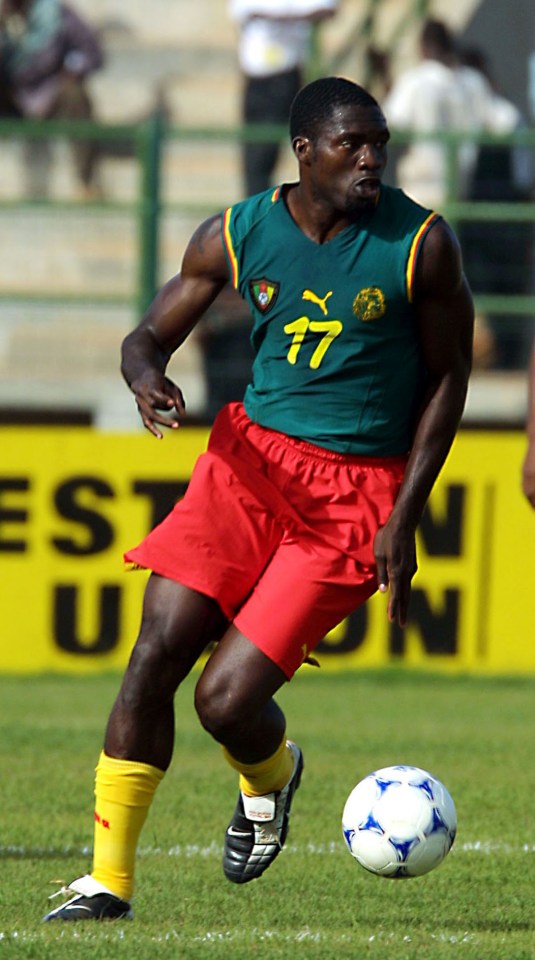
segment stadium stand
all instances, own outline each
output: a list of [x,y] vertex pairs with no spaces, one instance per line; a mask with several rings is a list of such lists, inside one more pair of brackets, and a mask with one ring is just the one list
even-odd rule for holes
[[[85,412],[105,429],[138,429],[137,417],[118,373],[118,345],[139,314],[136,292],[138,282],[139,224],[134,211],[139,189],[139,168],[129,143],[105,149],[101,165],[103,187],[109,205],[73,207],[74,183],[67,144],[57,142],[51,205],[27,204],[20,187],[20,143],[4,140],[0,158],[0,220],[8,240],[0,264],[0,420],[9,420],[9,410],[36,410],[35,397],[49,411],[70,406]],[[206,0],[196,5],[187,0],[128,0],[75,0],[75,6],[101,30],[107,55],[106,66],[91,81],[97,116],[102,122],[138,124],[156,110],[163,109],[171,126],[179,132],[186,128],[231,130],[239,124],[239,74],[236,62],[236,37],[223,0]],[[163,214],[158,283],[177,270],[186,239],[202,215],[237,199],[241,193],[238,145],[230,139],[181,140],[179,136],[165,145],[161,191]],[[347,42],[354,34],[360,9],[350,0],[345,1],[337,18],[323,28],[322,51],[326,63],[337,66],[337,54],[345,47],[345,58],[338,71],[357,79],[365,74],[364,44]],[[193,337],[174,360],[173,374],[182,382],[193,415],[203,409],[204,391],[198,342]],[[391,37],[393,25],[401,22],[408,5],[404,0],[379,0],[370,4],[376,36]],[[397,38],[396,66],[399,70],[414,57],[417,21],[407,22]],[[515,418],[525,402],[521,387],[509,380],[502,393],[502,408]],[[459,29],[477,6],[478,0],[449,0],[448,21]],[[294,167],[289,150],[280,161],[280,178],[293,175]],[[472,398],[476,406],[487,409],[487,394]],[[195,209],[180,212],[184,203]]]

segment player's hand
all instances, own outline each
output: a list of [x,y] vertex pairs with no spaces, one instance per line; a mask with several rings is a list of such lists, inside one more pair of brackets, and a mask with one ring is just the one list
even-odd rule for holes
[[130,387],[136,399],[136,403],[144,426],[158,439],[162,439],[163,435],[157,425],[162,425],[176,430],[180,424],[180,418],[185,415],[185,402],[181,391],[176,384],[162,374],[157,373],[132,382]]
[[535,441],[529,447],[523,464],[522,473],[522,486],[523,492],[530,504],[535,510]]
[[415,534],[414,530],[397,527],[391,519],[377,532],[374,542],[374,551],[377,569],[377,577],[380,593],[390,592],[387,612],[390,622],[397,622],[402,628],[406,625],[411,588],[411,581],[417,569]]

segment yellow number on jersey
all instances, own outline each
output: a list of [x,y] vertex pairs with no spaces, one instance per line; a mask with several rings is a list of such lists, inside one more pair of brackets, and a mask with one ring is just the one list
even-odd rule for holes
[[293,336],[287,356],[288,362],[293,365],[297,362],[298,353],[308,330],[313,333],[323,334],[311,357],[309,365],[313,369],[317,369],[320,365],[328,348],[336,337],[342,332],[343,326],[342,322],[338,320],[318,321],[310,321],[308,317],[303,316],[284,326],[284,332]]

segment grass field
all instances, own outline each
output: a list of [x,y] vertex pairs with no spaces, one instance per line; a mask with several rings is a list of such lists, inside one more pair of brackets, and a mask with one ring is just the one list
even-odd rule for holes
[[[526,960],[535,958],[535,760],[535,680],[489,680],[418,675],[395,671],[330,676],[305,668],[279,696],[289,720],[288,732],[303,748],[306,765],[302,785],[295,799],[290,836],[285,851],[260,881],[238,888],[225,881],[220,868],[222,836],[235,803],[236,781],[213,742],[200,728],[192,710],[193,683],[189,680],[176,701],[179,734],[173,764],[159,791],[142,837],[133,923],[43,925],[49,894],[91,866],[93,773],[107,714],[119,683],[118,676],[89,677],[0,678],[2,799],[0,850],[0,957],[148,960],[152,958],[322,958],[394,958],[398,960]],[[453,851],[436,871],[422,878],[398,881],[375,878],[357,865],[343,847],[339,817],[346,797],[356,781],[373,769],[399,761],[424,766],[446,783],[456,802],[459,826]]]

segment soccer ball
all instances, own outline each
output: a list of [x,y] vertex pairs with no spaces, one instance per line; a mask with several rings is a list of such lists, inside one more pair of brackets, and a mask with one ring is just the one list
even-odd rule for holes
[[370,774],[355,786],[345,804],[342,817],[343,834],[350,853],[367,870],[380,876],[392,878],[407,878],[426,874],[440,864],[451,848],[456,834],[456,812],[454,803],[446,787],[430,773],[415,766],[397,765],[380,769]]

